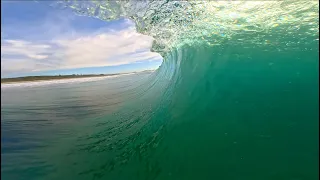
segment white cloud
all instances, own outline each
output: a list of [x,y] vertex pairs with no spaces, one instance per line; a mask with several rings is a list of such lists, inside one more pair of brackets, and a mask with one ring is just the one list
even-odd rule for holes
[[[151,47],[153,39],[151,37],[143,35],[137,33],[134,28],[131,27],[121,31],[98,34],[90,36],[85,36],[74,39],[64,40],[56,40],[55,44],[62,48],[61,49],[60,53],[65,60],[63,66],[65,68],[93,67],[98,66],[111,66],[116,65],[127,64],[135,62],[139,60],[147,60],[150,58],[161,58],[157,53],[153,53],[149,50]],[[142,51],[144,51],[146,56],[140,56],[141,59],[136,59],[135,53]],[[120,56],[123,58],[118,58]]]
[[44,59],[48,57],[49,56],[43,55],[40,54],[45,53],[49,52],[50,45],[46,44],[40,44],[32,43],[27,41],[19,40],[4,40],[2,44],[1,45],[1,55],[21,55],[34,59]]
[[[106,30],[100,29],[94,32],[81,33],[71,29],[72,36],[68,36],[68,33],[58,34],[49,38],[42,38],[46,40],[36,41],[21,39],[1,39],[1,74],[6,75],[12,73],[25,73],[37,71],[42,71],[64,69],[69,69],[89,67],[95,67],[121,65],[156,59],[161,59],[160,55],[156,53],[150,52],[153,39],[150,37],[137,33],[131,22],[126,22],[131,25],[119,31]],[[49,25],[46,22],[46,27]],[[56,23],[54,26],[58,26]]]

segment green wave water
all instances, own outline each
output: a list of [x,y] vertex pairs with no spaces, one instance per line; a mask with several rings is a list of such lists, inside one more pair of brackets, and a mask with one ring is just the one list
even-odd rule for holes
[[[46,114],[61,106],[70,110],[56,110],[55,116],[76,119],[64,126],[56,125],[54,130],[48,130],[48,137],[41,137],[37,148],[24,151],[18,160],[13,160],[14,153],[8,149],[1,155],[7,159],[6,168],[1,168],[4,179],[135,179],[221,179],[232,180],[236,179],[257,180],[309,180],[318,179],[319,125],[318,79],[319,55],[319,3],[315,1],[134,1],[127,1],[66,1],[54,3],[58,6],[71,8],[80,15],[92,16],[106,21],[122,18],[128,18],[134,21],[138,32],[151,36],[155,39],[152,50],[161,54],[164,59],[160,68],[151,74],[138,78],[133,82],[129,80],[120,83],[111,90],[96,82],[92,89],[85,86],[76,88],[68,86],[56,92],[71,91],[63,98],[55,99],[58,95],[52,97],[53,103],[48,105]],[[7,119],[15,120],[8,106],[12,100],[2,103],[2,124]],[[40,103],[37,112],[45,109]],[[82,107],[82,102],[91,102]],[[26,107],[20,106],[20,110]]]

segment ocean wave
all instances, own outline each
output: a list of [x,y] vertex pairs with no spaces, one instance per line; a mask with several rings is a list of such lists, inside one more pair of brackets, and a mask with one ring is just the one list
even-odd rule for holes
[[[155,38],[152,50],[161,54],[164,59],[162,65],[139,84],[129,79],[126,84],[134,88],[125,89],[126,85],[112,91],[123,91],[111,97],[107,95],[108,86],[101,86],[94,96],[108,104],[102,107],[90,98],[79,101],[72,100],[68,103],[60,103],[60,93],[53,97],[59,111],[48,111],[50,116],[61,116],[58,112],[63,110],[67,113],[77,106],[84,108],[74,113],[88,112],[98,106],[101,113],[91,119],[79,120],[82,116],[70,117],[76,120],[67,128],[72,128],[63,141],[60,137],[43,150],[42,158],[51,169],[46,175],[39,174],[40,179],[180,179],[188,180],[201,179],[318,179],[317,144],[319,108],[318,70],[319,64],[318,45],[319,27],[319,1],[164,1],[160,0],[148,1],[64,1],[55,4],[69,7],[78,13],[99,18],[103,20],[114,20],[122,17],[129,18],[135,22],[137,31]],[[101,112],[110,112],[108,101],[116,100],[121,102],[111,113],[106,115]],[[28,172],[32,178],[36,168],[31,164]],[[73,88],[66,96],[71,96],[75,93]],[[83,91],[89,95],[93,91]],[[62,108],[66,104],[70,108]],[[81,122],[81,126],[76,123]]]
[[[123,18],[128,18],[135,21],[137,32],[151,36],[155,39],[152,50],[159,53],[163,56],[172,49],[187,44],[191,45],[204,42],[212,46],[216,46],[223,45],[225,41],[231,41],[235,44],[242,44],[247,42],[262,46],[266,43],[275,44],[269,35],[278,36],[279,43],[284,45],[288,43],[292,47],[300,48],[298,43],[307,43],[303,37],[310,36],[317,40],[319,32],[319,1],[301,1],[297,0],[291,1],[194,1],[169,1],[165,0],[149,1],[137,1],[133,0],[125,1],[58,1],[55,5],[65,6],[70,8],[79,14],[84,15],[91,16],[108,21]],[[298,40],[289,41],[293,33]],[[254,38],[246,38],[246,36],[255,34]],[[277,45],[283,50],[286,46]],[[296,33],[302,30],[304,33]]]

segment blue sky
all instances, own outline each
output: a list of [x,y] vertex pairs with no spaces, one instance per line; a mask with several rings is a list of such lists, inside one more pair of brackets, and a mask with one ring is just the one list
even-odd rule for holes
[[161,64],[162,60],[160,55],[149,51],[153,40],[151,37],[136,33],[134,23],[127,19],[123,19],[109,22],[102,21],[96,18],[83,16],[78,16],[69,9],[54,8],[50,5],[54,2],[46,1],[39,2],[33,1],[1,1],[1,78],[32,75],[82,74],[127,72],[151,69],[155,69]]

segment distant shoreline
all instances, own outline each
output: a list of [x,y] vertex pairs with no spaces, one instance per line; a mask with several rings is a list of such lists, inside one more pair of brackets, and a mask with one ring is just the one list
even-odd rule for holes
[[[122,73],[106,74],[96,74],[78,75],[75,74],[71,75],[61,75],[43,76],[30,76],[11,78],[2,78],[1,80],[1,84],[7,84],[18,83],[29,82],[48,81],[56,80],[73,79],[84,78],[97,77],[114,76],[119,75],[123,75],[133,73],[138,73],[136,72],[130,72],[126,73]],[[144,71],[139,71],[142,72],[150,72],[154,70],[146,70]]]
[[24,77],[10,78],[5,78],[1,79],[1,84],[17,83],[20,82],[28,82],[45,81],[55,80],[72,79],[80,78],[97,77],[109,76],[120,75],[118,74],[101,74],[97,75],[69,75],[45,76],[28,76]]

